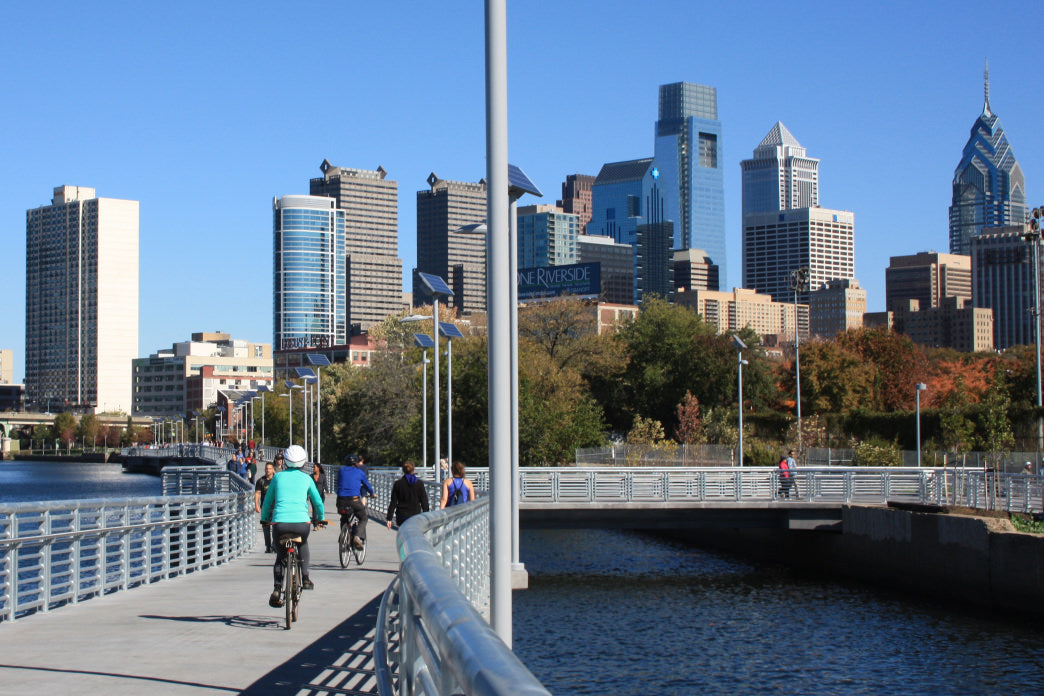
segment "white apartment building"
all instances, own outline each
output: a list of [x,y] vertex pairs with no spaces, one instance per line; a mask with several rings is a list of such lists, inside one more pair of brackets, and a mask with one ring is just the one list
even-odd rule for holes
[[28,409],[75,408],[98,412],[130,412],[132,406],[131,363],[138,353],[139,201],[97,197],[94,188],[71,186],[56,186],[51,204],[26,211],[26,349],[25,382]]

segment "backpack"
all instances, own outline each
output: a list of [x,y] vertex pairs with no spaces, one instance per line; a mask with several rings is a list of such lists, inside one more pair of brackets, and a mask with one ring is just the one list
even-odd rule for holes
[[778,466],[783,477],[789,478],[790,474],[790,468],[787,459],[787,457],[783,457],[779,462]]
[[462,479],[453,479],[448,488],[448,494],[447,507],[457,505],[466,502],[466,487]]

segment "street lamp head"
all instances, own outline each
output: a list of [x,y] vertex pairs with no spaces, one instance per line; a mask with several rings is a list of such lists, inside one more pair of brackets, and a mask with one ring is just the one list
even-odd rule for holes
[[734,347],[738,350],[746,350],[747,348],[746,344],[735,334],[733,334],[732,339]]
[[740,365],[747,365],[750,363],[745,359],[740,359],[739,362]]
[[916,390],[919,391],[923,391],[927,389],[927,387],[925,383],[917,383],[916,386]]

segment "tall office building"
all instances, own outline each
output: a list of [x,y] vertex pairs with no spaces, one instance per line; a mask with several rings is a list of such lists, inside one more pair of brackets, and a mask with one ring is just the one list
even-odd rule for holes
[[688,292],[699,289],[699,290],[719,291],[719,269],[712,261],[705,251],[698,249],[681,249],[673,251],[674,276],[675,285],[677,292]]
[[806,151],[781,122],[777,122],[754,150],[753,158],[741,162],[743,189],[743,287],[772,295],[777,302],[794,301],[794,295],[790,287],[790,272],[803,267],[809,268],[809,285],[798,294],[798,303],[809,304],[810,291],[818,289],[829,281],[854,278],[854,214],[847,211],[831,210],[819,207],[818,159],[807,157]]
[[838,334],[863,326],[863,317],[866,311],[866,292],[855,279],[840,279],[830,281],[810,293],[809,314],[809,330],[812,335],[831,338]]
[[347,322],[351,333],[364,331],[402,309],[402,262],[398,255],[398,196],[397,182],[387,179],[387,172],[380,166],[376,171],[336,167],[325,159],[319,167],[324,176],[310,180],[310,195],[335,198],[337,208],[344,211],[344,233]]
[[13,351],[10,349],[0,349],[0,383],[5,385],[13,383]]
[[754,150],[752,159],[741,161],[742,177],[742,214],[819,207],[818,159],[808,157],[805,149],[782,123],[778,121]]
[[527,268],[565,265],[577,263],[577,231],[578,219],[577,215],[563,212],[561,208],[545,204],[517,207],[517,220],[518,268]]
[[327,348],[348,343],[345,277],[345,211],[338,208],[336,199],[317,196],[289,195],[273,199],[274,223],[274,281],[273,346],[283,351],[306,348]]
[[577,229],[579,234],[584,234],[592,215],[592,189],[595,179],[593,175],[577,174],[567,175],[565,182],[562,183],[562,199],[556,203],[564,212],[576,215],[578,219]]
[[891,256],[889,265],[885,270],[886,308],[890,311],[895,311],[897,307],[908,307],[908,300],[917,300],[921,310],[941,306],[942,300],[949,297],[961,297],[972,300],[972,276],[971,257],[966,255],[946,254],[929,251],[911,255]]
[[655,125],[655,144],[653,170],[663,196],[662,221],[673,221],[673,248],[699,248],[705,250],[724,275],[727,264],[725,239],[724,186],[722,143],[722,125],[718,119],[716,87],[680,82],[659,86],[659,117]]
[[794,302],[794,294],[790,287],[790,275],[793,270],[803,267],[809,268],[809,286],[798,294],[798,303],[809,304],[809,290],[816,290],[829,281],[854,278],[855,265],[854,240],[854,216],[853,212],[814,208],[801,208],[770,213],[751,213],[744,216],[743,257],[743,271],[744,287],[772,295],[775,300],[781,302]]
[[[444,180],[432,172],[427,179],[429,190],[417,191],[417,271],[435,275],[445,279],[454,293],[451,303],[459,312],[486,311],[486,235],[464,231],[460,228],[485,222],[487,215],[487,196],[485,179],[475,183]],[[422,290],[415,275],[413,278],[414,305],[431,304],[431,298]]]
[[971,238],[971,263],[973,274],[972,298],[976,307],[993,309],[993,347],[1001,351],[1015,345],[1034,343],[1035,339],[1033,326],[1034,292],[1033,248],[1023,238],[1025,225],[1011,225],[1002,227],[986,228],[977,236]]
[[139,202],[97,197],[94,188],[71,186],[55,187],[51,204],[26,211],[26,400],[35,409],[74,407],[101,412],[132,412],[131,363],[138,352]]
[[673,295],[674,287],[671,255],[675,229],[673,221],[666,217],[666,191],[660,180],[660,175],[651,158],[604,164],[596,179],[593,188],[592,220],[588,226],[588,233],[611,237],[617,244],[626,244],[632,247],[634,266],[634,283],[631,304],[640,303],[644,297],[653,294],[669,299]]
[[982,112],[975,122],[953,178],[952,204],[949,209],[950,253],[967,255],[971,253],[971,239],[982,234],[983,228],[1022,224],[1026,218],[1025,180],[999,119],[991,110],[989,96],[989,76],[987,63],[985,74],[984,103]]
[[634,300],[634,257],[632,245],[617,243],[609,236],[585,234],[578,237],[578,258],[580,263],[600,263],[601,296],[601,301],[609,303],[631,305]]

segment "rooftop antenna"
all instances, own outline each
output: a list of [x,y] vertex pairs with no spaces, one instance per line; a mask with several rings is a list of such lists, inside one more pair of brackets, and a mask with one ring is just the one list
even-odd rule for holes
[[989,114],[991,113],[989,101],[989,67],[988,58],[985,59],[984,82],[984,113]]

